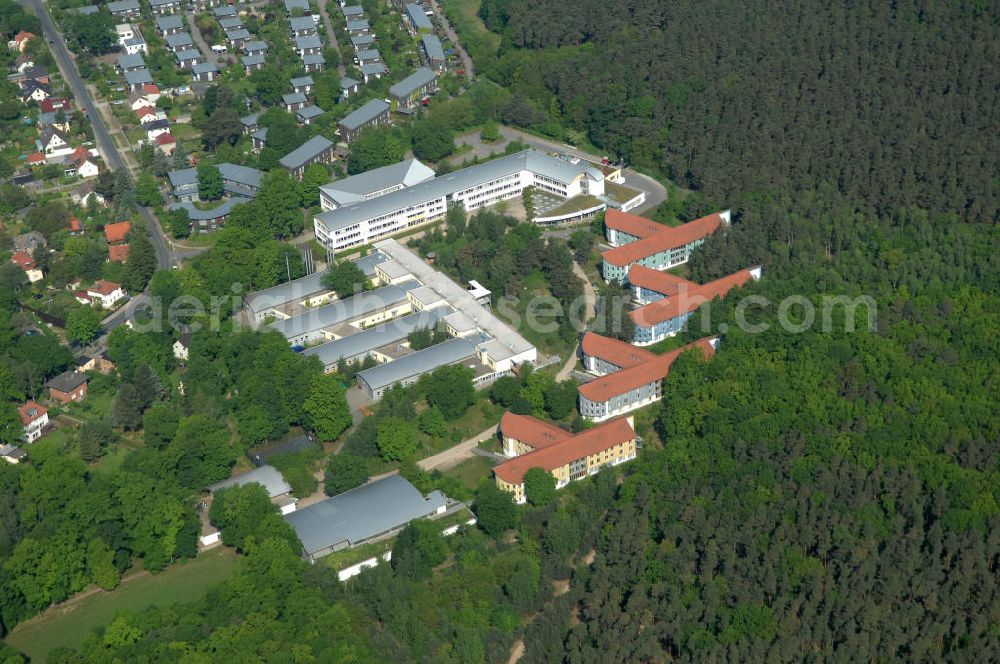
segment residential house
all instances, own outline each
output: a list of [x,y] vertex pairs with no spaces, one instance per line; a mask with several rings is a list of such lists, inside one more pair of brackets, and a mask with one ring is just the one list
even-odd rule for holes
[[185,31],[185,25],[182,16],[176,15],[169,15],[159,17],[155,19],[155,25],[162,36],[166,36],[179,33]]
[[372,34],[370,25],[366,19],[360,18],[361,19],[348,20],[346,23],[346,28],[349,34],[353,37]]
[[282,102],[288,112],[293,113],[306,105],[307,99],[305,95],[296,91],[295,93],[286,94],[282,95]]
[[129,248],[127,240],[128,233],[131,231],[131,224],[127,221],[123,221],[106,225],[104,229],[105,238],[109,251],[109,260],[113,262],[118,262],[122,263],[126,262],[129,254]]
[[421,100],[438,89],[436,74],[430,68],[422,67],[401,81],[393,85],[389,89],[390,98],[402,108],[411,108],[419,104]]
[[174,198],[179,202],[193,202],[199,200],[197,170],[196,168],[186,168],[168,172],[167,176],[171,186],[171,192]]
[[223,31],[237,30],[244,27],[242,20],[239,16],[233,16],[231,17],[225,17],[218,20],[219,24]]
[[254,40],[252,41],[248,41],[243,44],[243,51],[246,56],[261,55],[265,55],[267,51],[268,47],[266,42],[259,40]]
[[364,17],[364,8],[358,5],[354,5],[350,6],[343,6],[341,10],[346,20],[357,20]]
[[22,251],[32,255],[39,250],[43,250],[47,248],[47,243],[43,235],[37,231],[31,231],[14,237],[13,242],[14,252]]
[[253,152],[258,153],[266,146],[267,127],[263,127],[254,131],[250,134]]
[[374,48],[366,48],[364,49],[359,49],[356,53],[355,57],[358,64],[361,65],[371,64],[381,62],[381,56],[378,50]]
[[252,56],[245,56],[241,58],[241,63],[244,68],[245,72],[248,76],[253,72],[263,68],[265,66],[266,58],[265,54],[260,54]]
[[8,42],[8,48],[23,53],[25,50],[29,41],[37,37],[34,33],[21,30]]
[[334,158],[334,143],[322,136],[317,135],[311,138],[294,150],[279,160],[280,165],[293,173],[298,179],[302,179],[305,168],[314,163],[331,163]]
[[363,35],[353,36],[350,38],[353,46],[356,50],[371,46],[375,41],[374,35],[369,34],[365,34]]
[[213,15],[218,19],[237,16],[238,13],[236,7],[232,5],[223,5],[214,8],[212,11]]
[[258,124],[260,113],[258,112],[240,118],[240,121],[243,128],[242,131],[245,134],[251,134],[259,128],[259,124]]
[[220,72],[219,68],[214,62],[202,62],[195,64],[192,68],[192,75],[195,81],[209,82],[213,81],[220,76]]
[[349,77],[344,77],[340,79],[341,94],[340,99],[341,101],[358,92],[360,88],[360,82],[357,81]]
[[309,125],[317,118],[325,113],[322,109],[315,105],[310,104],[302,107],[296,111],[296,119],[302,124]]
[[299,17],[293,17],[289,20],[292,38],[317,35],[317,27],[314,21],[309,16],[303,16]]
[[39,129],[43,130],[49,127],[65,132],[70,131],[73,112],[71,111],[39,112],[38,121],[37,125]]
[[169,131],[158,135],[154,138],[154,143],[157,149],[167,156],[172,156],[175,152],[177,143],[175,138]]
[[419,4],[407,4],[404,9],[403,19],[407,29],[411,35],[428,34],[433,32],[433,26],[424,9]]
[[141,86],[140,91],[148,99],[155,104],[161,96],[161,93],[157,85],[153,83],[146,83]]
[[27,155],[26,160],[26,166],[33,167],[42,166],[46,164],[46,157],[43,153],[39,152],[35,152]]
[[18,251],[13,254],[11,258],[11,262],[18,266],[24,272],[30,283],[35,283],[45,278],[42,270],[38,268],[34,259],[29,253],[22,251]]
[[115,369],[115,365],[109,358],[107,350],[99,354],[87,357],[80,357],[77,361],[77,370],[81,372],[90,371],[96,371],[104,375],[110,375]]
[[260,188],[263,175],[261,171],[254,168],[224,162],[216,165],[222,177],[224,190],[228,195],[246,198],[254,198]]
[[300,11],[307,15],[310,13],[310,9],[308,0],[284,0],[284,5],[287,15],[292,16],[293,12]]
[[180,68],[191,69],[198,64],[204,62],[204,59],[200,51],[196,49],[190,49],[181,51],[175,53],[177,64]]
[[75,294],[76,299],[83,304],[99,303],[102,308],[107,309],[113,308],[114,304],[120,300],[126,297],[126,293],[121,285],[117,283],[105,280],[99,280],[92,285],[81,291],[77,291]]
[[438,73],[442,73],[446,70],[447,60],[440,40],[436,35],[430,34],[425,34],[421,36],[421,49],[424,60],[427,66]]
[[357,137],[365,128],[391,124],[389,113],[390,105],[381,99],[372,99],[342,119],[338,126],[338,133],[344,142],[349,143]]
[[0,458],[2,458],[9,463],[16,465],[27,458],[27,453],[19,447],[14,445],[0,445]]
[[89,378],[84,374],[69,370],[49,380],[45,385],[49,390],[50,398],[61,403],[79,402],[85,399],[87,393],[87,389]]
[[192,36],[186,31],[181,31],[166,36],[164,39],[166,46],[171,52],[175,53],[183,51],[194,49]]
[[238,28],[238,29],[226,31],[226,37],[228,42],[233,50],[241,50],[245,42],[249,41],[251,37],[250,33],[244,28]]
[[290,79],[290,83],[295,93],[300,93],[306,95],[311,94],[314,86],[314,81],[312,77],[307,75],[302,77],[294,78]]
[[40,102],[48,98],[52,95],[51,90],[48,84],[32,80],[27,80],[22,84],[20,92],[20,98],[23,104],[31,101]]
[[41,437],[44,429],[49,423],[47,409],[43,406],[30,400],[19,407],[19,411],[22,427],[22,437],[25,442],[30,443]]
[[140,37],[134,37],[123,42],[122,46],[127,54],[148,54],[148,48],[144,39]]
[[192,336],[192,332],[183,332],[174,343],[172,347],[174,358],[180,361],[187,361],[189,358],[189,352]]
[[164,15],[173,14],[180,9],[180,0],[148,0],[151,11],[154,15]]
[[316,34],[309,36],[297,37],[294,39],[295,49],[301,58],[308,55],[313,55],[320,54],[322,50],[322,43],[320,39]]
[[106,5],[112,16],[128,18],[138,18],[141,12],[138,0],[117,0]]
[[384,64],[380,62],[370,64],[362,65],[359,68],[365,83],[369,83],[373,80],[379,79],[384,75],[388,74],[388,70]]
[[46,154],[50,154],[58,152],[63,149],[69,147],[69,142],[67,137],[57,129],[51,127],[43,131],[40,142],[41,147]]
[[141,125],[160,119],[165,119],[165,114],[161,117],[162,109],[155,109],[152,107],[144,106],[139,109],[135,113]]
[[325,57],[320,53],[307,55],[301,57],[304,70],[308,73],[313,73],[323,71],[325,67]]
[[152,100],[146,95],[139,91],[134,91],[129,93],[128,100],[129,107],[136,112],[143,108],[155,109],[156,106],[156,102]]
[[504,452],[512,458],[493,468],[497,487],[512,494],[516,503],[524,503],[527,497],[523,478],[530,468],[540,468],[552,474],[558,489],[567,486],[571,481],[583,479],[598,472],[603,468],[624,463],[636,457],[638,441],[631,417],[619,418],[575,434],[570,433],[530,416],[505,413],[500,422],[499,431],[504,441]]
[[158,136],[165,133],[169,133],[169,122],[164,119],[158,119],[144,124],[142,128],[146,130],[147,140],[152,141]]
[[66,229],[71,236],[78,236],[84,234],[85,230],[84,229],[81,220],[75,216],[68,219]]
[[127,85],[130,90],[134,91],[142,89],[146,85],[154,82],[148,69],[141,69],[129,71],[124,74],[124,78]]
[[74,167],[78,176],[84,178],[96,177],[99,173],[99,167],[92,157],[92,153],[81,145],[70,155],[69,160]]

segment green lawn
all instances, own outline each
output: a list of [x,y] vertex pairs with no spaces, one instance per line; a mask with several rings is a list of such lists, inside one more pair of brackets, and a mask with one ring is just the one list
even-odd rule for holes
[[9,645],[30,656],[32,662],[44,662],[46,655],[51,649],[62,646],[74,648],[79,647],[87,635],[96,627],[107,624],[122,612],[135,612],[154,605],[174,604],[194,600],[203,595],[208,588],[231,575],[235,571],[238,558],[231,549],[219,547],[199,555],[196,559],[176,564],[159,574],[140,577],[126,583],[111,593],[100,591],[76,601],[70,601],[52,608],[45,614],[20,625],[5,639]]
[[484,478],[490,477],[494,465],[492,460],[486,457],[478,456],[474,456],[451,468],[441,471],[446,476],[451,477],[456,479],[471,490],[476,490]]

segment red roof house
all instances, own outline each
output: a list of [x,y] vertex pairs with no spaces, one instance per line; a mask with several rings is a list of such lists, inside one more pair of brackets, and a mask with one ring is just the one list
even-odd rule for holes
[[42,165],[46,163],[46,158],[44,154],[40,152],[35,152],[27,156],[26,161],[28,165]]
[[106,225],[104,229],[105,239],[109,244],[121,242],[125,241],[127,235],[131,229],[131,225],[129,221],[124,221]]

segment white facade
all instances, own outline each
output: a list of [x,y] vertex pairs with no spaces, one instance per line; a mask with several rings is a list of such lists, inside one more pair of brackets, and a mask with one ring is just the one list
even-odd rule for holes
[[31,443],[41,437],[42,431],[49,423],[48,413],[42,408],[39,415],[24,425],[22,436],[25,442]]
[[112,308],[115,302],[125,297],[125,292],[121,285],[114,284],[115,288],[106,292],[103,288],[101,291],[91,289],[87,289],[86,294],[91,300],[99,302],[104,309],[108,309]]

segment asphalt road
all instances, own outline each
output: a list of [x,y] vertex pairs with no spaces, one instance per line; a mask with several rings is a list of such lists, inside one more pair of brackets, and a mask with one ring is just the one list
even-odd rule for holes
[[[17,0],[22,4],[30,8],[40,20],[44,36],[50,43],[50,49],[75,99],[90,119],[96,141],[104,161],[110,170],[127,169],[125,162],[119,151],[82,78],[79,73],[62,36],[41,0]],[[157,220],[147,208],[140,208],[140,213],[146,222],[152,243],[156,252],[158,267],[162,269],[169,269],[175,262],[176,258],[171,252]]]

